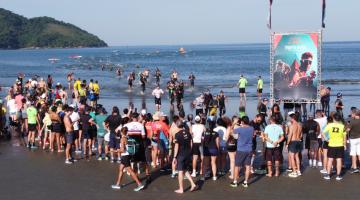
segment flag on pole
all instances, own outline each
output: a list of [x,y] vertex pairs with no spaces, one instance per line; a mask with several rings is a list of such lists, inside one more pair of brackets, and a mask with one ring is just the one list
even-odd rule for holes
[[322,0],[322,28],[325,28],[325,16],[326,4],[326,0]]
[[269,13],[267,26],[271,31],[271,8],[273,1],[274,0],[269,0]]

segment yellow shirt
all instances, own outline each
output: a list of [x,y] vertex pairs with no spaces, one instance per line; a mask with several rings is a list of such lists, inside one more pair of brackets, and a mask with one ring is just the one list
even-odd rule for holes
[[100,91],[99,84],[95,83],[93,85],[93,89],[96,94],[99,94]]
[[91,91],[93,88],[94,83],[90,82],[88,86],[88,87]]
[[76,80],[74,84],[74,90],[79,90],[81,83],[81,81],[80,80]]
[[79,91],[79,96],[86,96],[86,90],[80,87],[78,91]]
[[324,133],[328,133],[329,145],[327,146],[332,147],[342,147],[345,145],[344,141],[344,137],[346,134],[345,130],[345,126],[343,124],[334,122],[336,123],[330,123],[325,127],[324,132]]
[[258,89],[263,89],[263,81],[264,80],[260,79],[258,81],[258,87],[257,85]]

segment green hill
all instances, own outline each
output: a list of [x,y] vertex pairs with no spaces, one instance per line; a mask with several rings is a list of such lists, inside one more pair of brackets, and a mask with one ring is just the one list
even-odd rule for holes
[[0,49],[7,49],[30,48],[38,47],[45,48],[91,47],[105,47],[108,45],[96,36],[89,33],[71,24],[56,20],[49,17],[39,17],[28,19],[22,16],[15,14],[10,11],[0,8]]

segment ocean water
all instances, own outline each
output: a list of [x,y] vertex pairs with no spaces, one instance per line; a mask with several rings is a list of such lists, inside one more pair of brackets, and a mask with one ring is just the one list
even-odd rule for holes
[[[269,44],[235,44],[233,45],[185,45],[186,54],[182,55],[178,53],[179,46],[140,46],[73,49],[49,49],[27,50],[0,50],[0,84],[3,88],[0,94],[4,98],[6,89],[15,81],[17,75],[20,71],[26,75],[25,80],[36,75],[45,77],[50,73],[54,78],[55,82],[60,82],[66,85],[66,74],[73,71],[76,77],[88,80],[92,78],[99,81],[102,90],[101,97],[112,101],[124,99],[143,99],[138,86],[131,94],[127,90],[126,76],[132,71],[139,72],[147,67],[153,73],[158,66],[162,73],[162,85],[164,89],[173,68],[179,72],[180,78],[186,81],[189,74],[192,72],[196,75],[195,90],[186,89],[185,100],[191,100],[207,88],[216,94],[222,89],[229,98],[238,99],[238,91],[236,84],[241,73],[248,79],[250,86],[247,90],[250,101],[256,98],[256,79],[260,74],[264,79],[264,95],[269,97]],[[360,86],[360,42],[335,42],[323,44],[322,82],[333,89],[333,96],[338,92],[342,92],[344,96],[344,101],[354,105],[359,104]],[[123,76],[117,77],[115,73],[116,65],[123,68]],[[149,94],[154,86],[154,81],[150,81],[145,97],[150,99]],[[50,63],[49,58],[59,58],[58,62]],[[69,58],[75,55],[82,55],[80,59]],[[106,65],[105,71],[101,71],[100,65]],[[114,66],[114,70],[110,72],[110,66]]]

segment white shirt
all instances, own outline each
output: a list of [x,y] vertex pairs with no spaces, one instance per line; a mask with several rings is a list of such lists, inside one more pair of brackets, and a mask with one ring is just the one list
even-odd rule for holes
[[7,106],[9,110],[9,113],[14,114],[17,112],[16,104],[15,99],[11,99],[7,101]]
[[142,124],[138,122],[131,122],[126,124],[123,126],[128,128],[128,135],[139,135],[143,136],[147,135],[145,133],[145,129],[143,125],[144,124]]
[[163,90],[161,89],[156,89],[158,88],[154,89],[152,92],[152,95],[156,97],[157,98],[161,98],[161,95],[164,94]]
[[217,126],[219,127],[214,128],[214,132],[217,132],[219,136],[220,140],[220,145],[221,147],[225,147],[226,146],[226,142],[225,138],[226,128],[222,126]]
[[[320,133],[324,132],[323,131],[327,125],[327,117],[321,117],[323,118],[319,118],[313,119],[319,124],[320,128]],[[319,138],[321,138],[321,134],[320,135],[319,133],[318,139]]]
[[73,112],[70,116],[71,121],[74,123],[73,126],[74,130],[79,130],[79,123],[80,117],[78,113],[79,112]]
[[205,126],[202,124],[195,124],[193,125],[192,125],[193,141],[193,143],[201,143],[202,137],[205,130]]

